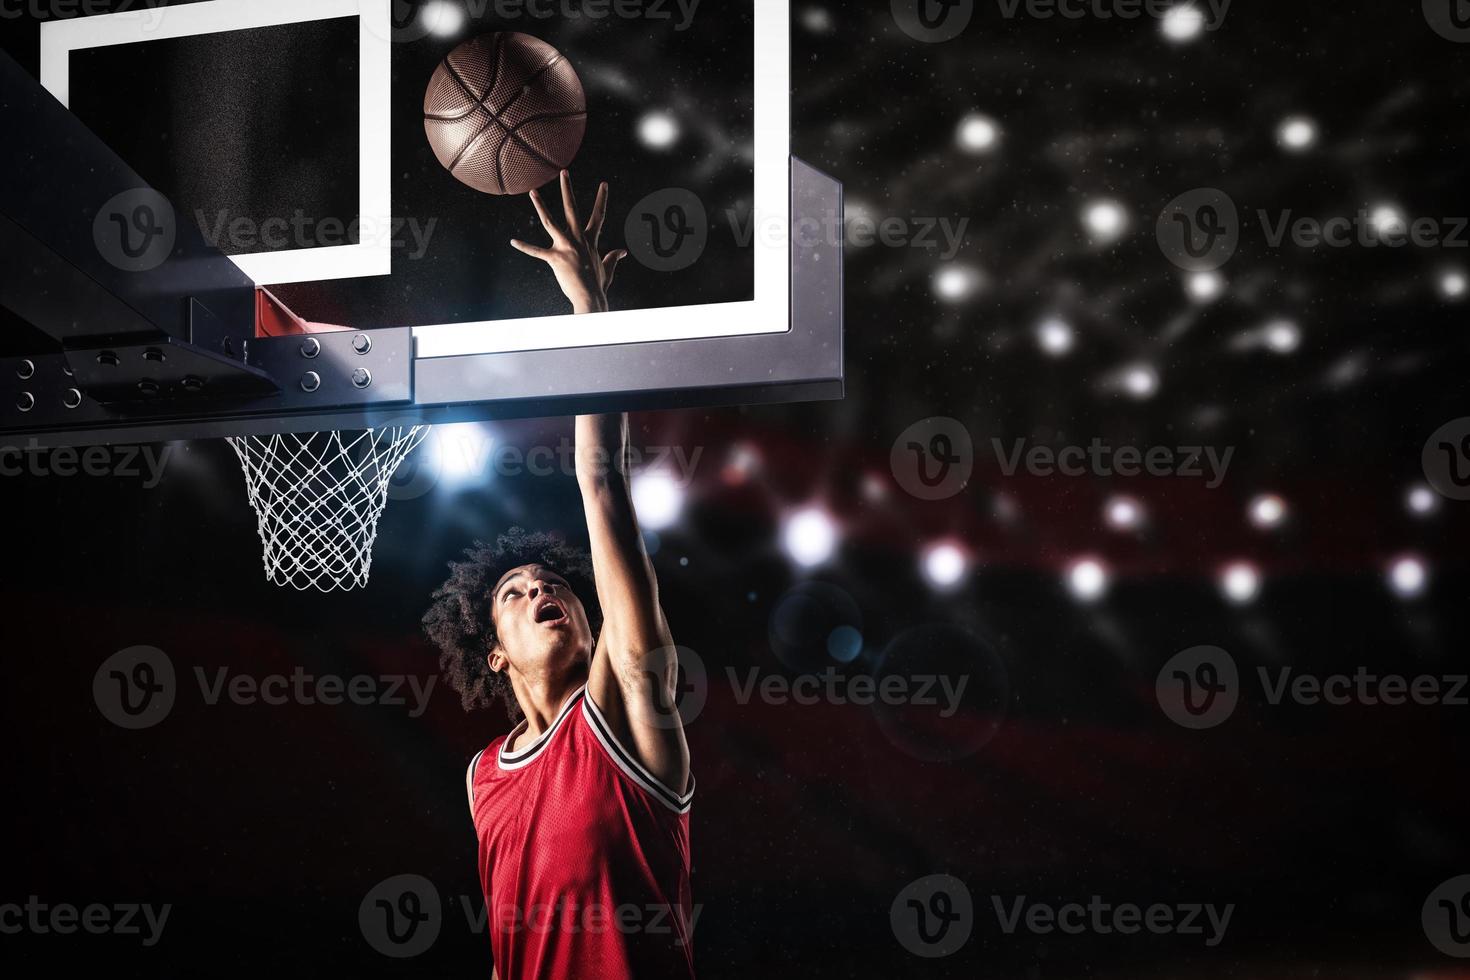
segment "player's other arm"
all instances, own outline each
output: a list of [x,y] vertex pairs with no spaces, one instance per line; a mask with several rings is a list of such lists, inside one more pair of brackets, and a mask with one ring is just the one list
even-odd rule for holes
[[628,419],[624,414],[577,417],[575,436],[576,471],[583,502],[603,623],[591,667],[588,692],[626,746],[655,777],[678,795],[686,791],[690,758],[682,727],[673,708],[678,666],[670,631],[659,601],[656,576],[644,546],[631,496],[628,475]]

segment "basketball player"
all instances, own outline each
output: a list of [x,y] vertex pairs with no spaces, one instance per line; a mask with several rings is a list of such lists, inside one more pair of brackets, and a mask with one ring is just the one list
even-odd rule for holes
[[[479,846],[478,868],[487,906],[496,976],[501,980],[611,980],[692,977],[689,811],[693,788],[686,739],[673,703],[677,666],[651,563],[645,551],[628,489],[626,415],[580,416],[575,421],[575,465],[591,547],[590,556],[549,536],[513,529],[492,547],[478,542],[435,595],[424,628],[441,649],[441,662],[468,709],[500,695],[517,725],[510,734],[494,740],[471,761],[465,780]],[[564,228],[553,221],[536,191],[530,198],[551,241],[545,248],[513,240],[513,247],[547,263],[577,314],[607,310],[607,288],[625,251],[598,252],[609,189],[601,184],[588,222],[581,223],[567,173],[561,173]],[[599,612],[583,602],[592,583]]]

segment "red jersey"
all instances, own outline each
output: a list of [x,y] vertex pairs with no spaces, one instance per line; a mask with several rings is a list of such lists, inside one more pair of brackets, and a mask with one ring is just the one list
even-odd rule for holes
[[479,874],[487,905],[494,964],[501,980],[655,980],[693,977],[689,818],[694,779],[682,796],[662,784],[614,738],[602,715],[583,688],[572,694],[552,725],[537,740],[513,753],[506,750],[525,725],[494,741],[471,761],[472,810],[479,843]]

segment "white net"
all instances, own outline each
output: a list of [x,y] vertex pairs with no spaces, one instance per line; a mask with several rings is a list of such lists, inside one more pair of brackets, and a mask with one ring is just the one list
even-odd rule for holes
[[361,430],[228,438],[243,467],[248,497],[257,515],[267,579],[280,586],[302,590],[347,591],[367,585],[378,521],[386,504],[390,483],[397,468],[429,432],[429,426],[417,425]]

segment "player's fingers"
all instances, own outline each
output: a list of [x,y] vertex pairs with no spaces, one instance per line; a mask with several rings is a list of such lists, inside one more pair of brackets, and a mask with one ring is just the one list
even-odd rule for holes
[[547,261],[552,257],[553,253],[551,250],[531,245],[525,242],[513,238],[510,243],[512,247],[521,252],[535,258]]
[[592,247],[596,247],[605,218],[608,201],[609,187],[608,183],[604,181],[599,186],[593,209],[585,231],[587,240]]
[[629,254],[626,249],[619,249],[608,253],[602,260],[603,276],[603,286],[604,290],[611,286],[619,262]]
[[555,240],[562,238],[561,233],[550,217],[540,196],[538,191],[532,190],[529,195],[539,219],[547,233]]
[[563,170],[560,176],[560,181],[566,222],[571,234],[575,234],[584,227],[578,215],[575,199],[572,188],[569,171]]

